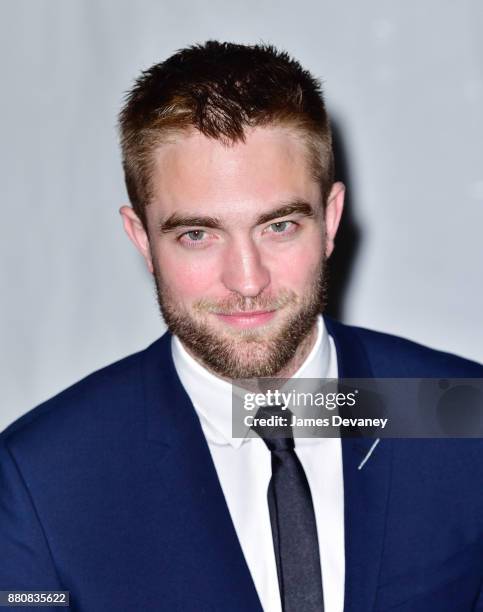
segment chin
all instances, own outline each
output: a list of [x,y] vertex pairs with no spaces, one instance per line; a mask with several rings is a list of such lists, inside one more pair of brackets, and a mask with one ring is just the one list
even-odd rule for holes
[[259,343],[267,342],[276,337],[282,330],[282,325],[272,322],[267,323],[254,326],[239,328],[227,324],[212,330],[213,335],[217,335],[221,338],[225,338],[231,341],[235,342],[239,340],[241,345],[254,342]]

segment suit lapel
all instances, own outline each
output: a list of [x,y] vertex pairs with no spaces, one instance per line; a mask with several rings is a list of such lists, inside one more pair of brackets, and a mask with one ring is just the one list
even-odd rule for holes
[[[380,442],[364,466],[360,469],[361,464],[374,443],[374,439],[367,438],[344,438],[342,442],[344,488],[345,544],[346,573],[345,578],[345,612],[371,612],[374,607],[382,554],[389,488],[392,445],[391,440],[385,439]],[[353,330],[325,317],[326,326],[336,345],[339,378],[374,378],[367,355],[361,342]]]
[[[195,412],[177,376],[171,356],[171,334],[167,333],[145,352],[143,373],[144,378],[147,437],[156,448],[164,481],[166,511],[176,534],[173,544],[184,550],[185,557],[190,559],[184,578],[188,584],[197,584],[196,569],[204,575],[203,586],[220,609],[261,611],[261,606],[232,522],[208,447]],[[358,469],[375,440],[359,438],[342,440],[344,487],[345,547],[346,568],[345,577],[345,612],[371,612],[374,606],[382,553],[391,463],[391,440],[383,440],[362,469]],[[349,328],[326,318],[326,326],[336,345],[340,378],[365,378],[373,376],[367,356],[357,335]],[[178,514],[183,515],[183,523],[176,524]],[[177,513],[175,508],[183,508],[182,512]]]
[[[186,603],[193,597],[193,609],[204,609],[199,598],[204,596],[208,598],[209,609],[219,609],[261,612],[261,605],[238,539],[199,420],[189,398],[179,380],[171,357],[171,334],[167,333],[146,351],[144,363],[144,377],[146,420],[146,432],[152,446],[156,446],[162,483],[165,518],[171,525],[172,535],[168,532],[163,547],[171,542],[172,554],[178,555],[183,565],[183,581],[191,585],[192,593],[186,592]],[[195,604],[197,584],[199,585],[198,600]]]

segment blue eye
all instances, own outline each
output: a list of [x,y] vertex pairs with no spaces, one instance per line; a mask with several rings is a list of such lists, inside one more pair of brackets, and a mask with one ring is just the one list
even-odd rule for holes
[[276,233],[283,233],[294,223],[291,221],[282,221],[271,224],[270,227]]
[[192,230],[183,235],[187,236],[190,240],[194,242],[202,240],[205,234],[205,230]]

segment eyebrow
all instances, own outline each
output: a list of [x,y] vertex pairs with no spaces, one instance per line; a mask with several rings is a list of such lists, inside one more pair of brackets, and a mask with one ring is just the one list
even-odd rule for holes
[[[219,218],[210,216],[201,216],[183,215],[174,213],[159,224],[159,229],[160,233],[168,233],[179,227],[189,227],[191,226],[204,227],[215,229],[222,229],[223,225]],[[307,217],[312,217],[316,214],[313,207],[309,202],[302,200],[294,200],[275,209],[259,215],[254,225],[260,225],[268,222],[274,219],[287,216],[293,214],[298,214]]]

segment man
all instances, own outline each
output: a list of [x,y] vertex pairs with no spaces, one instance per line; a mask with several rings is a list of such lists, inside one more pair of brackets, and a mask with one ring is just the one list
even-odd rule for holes
[[313,611],[462,611],[483,610],[482,481],[481,443],[476,440],[296,439],[280,445],[272,439],[232,437],[230,379],[274,376],[286,378],[482,377],[482,366],[393,337],[347,326],[320,316],[325,298],[326,268],[343,208],[344,186],[334,180],[330,130],[318,83],[292,59],[270,47],[211,43],[182,50],[144,73],[129,94],[120,121],[125,176],[131,205],[121,209],[124,228],[154,276],[160,309],[170,331],[145,350],[93,374],[24,416],[2,434],[0,496],[0,590],[69,590],[73,610]]

